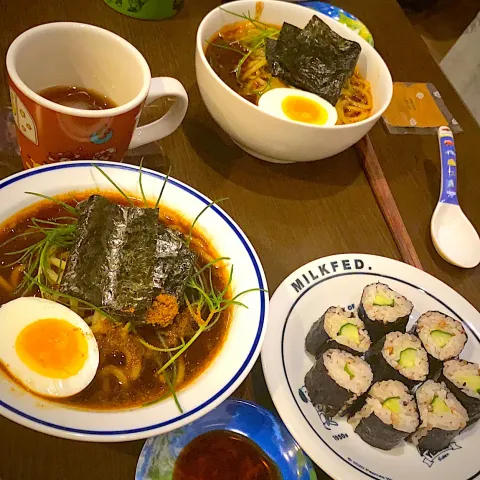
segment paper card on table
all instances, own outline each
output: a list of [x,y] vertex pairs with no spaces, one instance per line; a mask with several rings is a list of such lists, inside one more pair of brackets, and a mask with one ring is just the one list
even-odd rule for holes
[[393,94],[391,103],[383,115],[383,119],[390,133],[397,134],[436,134],[438,127],[443,126],[449,126],[453,132],[457,133],[462,131],[462,129],[445,105],[438,90],[430,83],[393,82]]

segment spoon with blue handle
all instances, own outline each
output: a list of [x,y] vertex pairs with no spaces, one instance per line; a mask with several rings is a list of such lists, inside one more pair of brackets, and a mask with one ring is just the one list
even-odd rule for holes
[[451,264],[464,268],[472,268],[480,264],[480,239],[477,232],[460,207],[457,196],[457,162],[452,131],[447,127],[439,127],[438,133],[441,163],[441,188],[439,200],[431,220],[431,234],[434,245],[439,255]]

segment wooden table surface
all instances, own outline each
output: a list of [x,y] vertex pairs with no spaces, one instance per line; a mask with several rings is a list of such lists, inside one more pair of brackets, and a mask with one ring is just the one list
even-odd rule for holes
[[[202,102],[196,85],[194,65],[195,32],[202,18],[219,0],[185,0],[185,9],[173,19],[160,22],[139,21],[118,14],[99,0],[63,0],[35,2],[28,0],[3,2],[0,20],[0,57],[4,57],[9,44],[21,32],[40,23],[69,20],[95,24],[113,31],[126,38],[142,52],[150,65],[153,76],[170,76],[178,78],[189,92],[190,106],[182,128],[161,142],[167,161],[172,167],[172,175],[186,182],[212,198],[229,197],[224,207],[246,232],[261,258],[272,293],[287,274],[308,261],[331,254],[346,252],[371,253],[399,259],[399,254],[374,198],[354,148],[332,158],[314,163],[285,166],[270,164],[252,158],[236,147],[211,119]],[[395,0],[334,0],[336,4],[355,14],[366,23],[374,36],[376,47],[390,68],[394,81],[433,82],[465,131],[456,138],[459,167],[459,197],[465,212],[480,230],[480,190],[477,185],[480,174],[480,129],[434,61]],[[425,269],[454,288],[480,310],[480,269],[462,270],[447,264],[435,252],[429,236],[429,221],[438,197],[440,175],[436,136],[391,136],[379,122],[371,133],[371,138],[410,235]],[[68,441],[40,434],[0,418],[0,480],[94,480],[101,479],[132,480],[143,441],[115,444],[92,444]],[[238,393],[273,409],[258,361],[253,371]],[[0,156],[0,174],[4,176],[21,168],[19,160],[4,151]],[[7,106],[9,102],[6,69],[1,72],[0,105]],[[320,471],[319,478],[330,478]]]

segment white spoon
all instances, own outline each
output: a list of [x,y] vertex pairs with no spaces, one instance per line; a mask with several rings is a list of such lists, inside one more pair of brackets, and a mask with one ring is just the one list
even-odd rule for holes
[[434,245],[437,251],[444,259],[450,263],[463,268],[472,268],[480,264],[480,239],[477,232],[460,207],[457,196],[457,173],[456,158],[453,135],[449,127],[440,127],[438,133],[441,163],[441,186],[440,197],[431,221],[431,234]]

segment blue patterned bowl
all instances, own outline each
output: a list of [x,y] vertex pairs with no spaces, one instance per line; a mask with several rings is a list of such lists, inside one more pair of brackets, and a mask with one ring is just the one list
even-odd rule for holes
[[373,46],[374,44],[372,35],[366,26],[357,18],[348,12],[338,7],[319,1],[305,1],[303,2],[294,2],[304,6],[310,8],[328,16],[333,19],[345,25],[359,35],[371,45]]
[[183,448],[198,436],[212,430],[229,430],[244,435],[257,444],[277,465],[284,479],[293,480],[317,480],[316,474],[310,461],[295,441],[281,421],[269,411],[257,405],[246,401],[235,399],[229,399],[203,417],[186,426],[168,433],[148,439],[143,448],[137,466],[135,480],[171,480],[176,459]]

